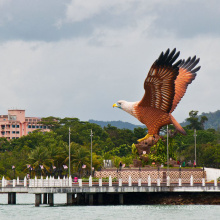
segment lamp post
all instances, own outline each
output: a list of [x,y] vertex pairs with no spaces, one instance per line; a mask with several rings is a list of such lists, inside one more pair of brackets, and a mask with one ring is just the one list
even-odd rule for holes
[[168,141],[168,124],[167,127],[167,174],[168,176],[169,168],[169,154]]
[[90,134],[91,138],[91,177],[92,175],[92,139],[93,135],[92,130],[91,128],[91,136]]
[[70,130],[70,126],[69,128],[69,178],[71,175],[71,164],[70,166],[71,162],[71,158],[70,147],[70,133],[71,135]]
[[196,135],[197,137],[196,133],[196,129],[194,129],[194,133],[195,145],[195,167],[196,165]]

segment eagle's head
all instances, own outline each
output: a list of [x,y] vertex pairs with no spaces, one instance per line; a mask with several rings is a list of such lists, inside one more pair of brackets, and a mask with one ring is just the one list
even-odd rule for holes
[[134,103],[136,102],[128,102],[123,100],[120,100],[112,105],[114,106],[112,107],[116,107],[125,111],[132,115],[133,115],[133,111]]
[[113,104],[113,107],[116,107],[125,111],[126,111],[127,105],[128,102],[123,100],[120,100]]

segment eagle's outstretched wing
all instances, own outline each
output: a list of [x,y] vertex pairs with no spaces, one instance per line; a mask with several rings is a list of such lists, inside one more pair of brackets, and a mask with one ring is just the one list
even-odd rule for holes
[[162,52],[158,59],[155,61],[150,70],[147,77],[144,82],[145,94],[141,101],[139,102],[139,106],[156,108],[168,113],[171,111],[175,94],[175,81],[179,73],[179,65],[183,62],[180,60],[174,64],[180,53],[181,52],[177,52],[175,48],[171,53],[169,49],[164,53]]
[[172,113],[181,99],[184,95],[189,84],[195,79],[196,75],[196,72],[202,67],[196,67],[196,66],[199,62],[200,58],[196,59],[196,56],[192,57],[194,58],[189,57],[186,61],[184,59],[182,62],[179,66],[179,74],[177,77],[175,81],[175,94],[172,107],[170,113]]

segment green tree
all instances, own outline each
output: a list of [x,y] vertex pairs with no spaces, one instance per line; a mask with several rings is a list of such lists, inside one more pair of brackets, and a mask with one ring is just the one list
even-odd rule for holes
[[200,120],[199,119],[198,115],[198,111],[195,111],[193,110],[189,112],[189,118],[186,119],[186,121],[187,121],[191,124],[187,125],[188,130],[189,129],[204,130],[204,123],[209,119],[205,116],[202,116]]

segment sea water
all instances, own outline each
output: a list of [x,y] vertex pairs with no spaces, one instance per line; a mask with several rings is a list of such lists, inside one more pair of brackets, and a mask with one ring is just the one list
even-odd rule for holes
[[35,202],[35,196],[32,194],[20,194],[16,193],[16,205],[7,205],[8,198],[8,194],[0,194],[0,220],[39,220],[43,219],[50,220],[67,220],[71,219],[88,220],[112,220],[118,219],[153,220],[177,220],[175,219],[182,220],[180,219],[187,220],[216,220],[220,219],[220,205],[139,205],[97,206],[66,206],[66,194],[54,194],[54,206],[52,207],[45,205],[40,205],[40,207],[35,207],[34,200]]

